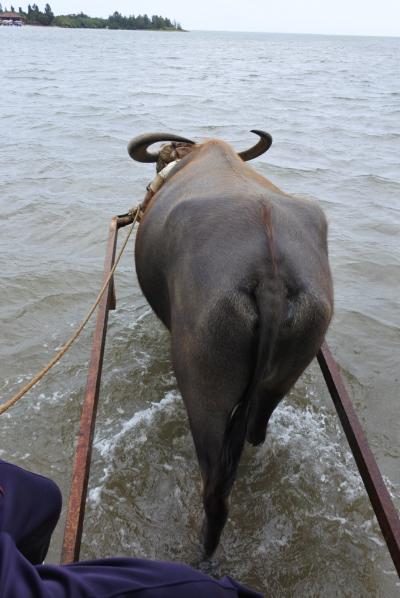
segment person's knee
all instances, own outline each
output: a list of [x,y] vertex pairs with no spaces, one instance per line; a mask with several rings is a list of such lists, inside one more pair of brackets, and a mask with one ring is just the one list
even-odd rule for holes
[[42,562],[49,546],[51,535],[56,525],[61,511],[62,501],[61,493],[57,485],[48,478],[0,460],[0,484],[3,488],[2,513],[2,520],[0,524],[0,528],[11,536],[19,550],[34,564]]
[[47,505],[48,509],[48,519],[57,522],[61,512],[62,504],[62,495],[60,490],[57,484],[51,480],[47,478],[42,478],[45,482],[44,492]]

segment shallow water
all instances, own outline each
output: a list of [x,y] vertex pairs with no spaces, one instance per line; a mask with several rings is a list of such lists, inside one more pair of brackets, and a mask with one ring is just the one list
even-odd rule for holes
[[[271,150],[252,165],[286,191],[318,200],[330,223],[329,246],[335,286],[335,316],[327,338],[396,505],[400,506],[400,455],[398,381],[400,346],[398,298],[400,199],[400,39],[217,33],[166,34],[147,32],[64,30],[26,27],[0,29],[0,184],[1,396],[4,401],[49,360],[87,311],[99,288],[109,219],[141,200],[154,167],[132,163],[125,146],[134,134],[155,130],[176,132],[196,139],[218,136],[242,150],[254,141],[250,128],[266,129],[275,137]],[[219,550],[211,562],[198,565],[217,576],[228,573],[272,596],[398,596],[398,581],[317,365],[312,365],[274,414],[264,447],[245,450],[233,496],[230,516]],[[120,554],[166,558],[199,564],[198,532],[201,518],[198,469],[184,411],[170,366],[168,334],[150,311],[138,287],[134,272],[132,244],[116,276],[118,310],[111,313],[82,554],[86,558]],[[28,396],[0,420],[1,439],[0,456],[55,478],[67,499],[73,453],[89,355],[93,322],[75,347]],[[63,522],[59,522],[48,560],[58,561]]]

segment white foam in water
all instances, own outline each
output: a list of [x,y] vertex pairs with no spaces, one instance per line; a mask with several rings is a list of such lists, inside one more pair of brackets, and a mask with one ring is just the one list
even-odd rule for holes
[[129,420],[123,423],[121,430],[115,435],[111,439],[107,438],[95,441],[95,448],[100,452],[101,456],[109,458],[114,451],[120,440],[126,433],[136,428],[140,427],[141,424],[150,424],[157,413],[177,401],[179,396],[176,391],[169,391],[166,395],[160,402],[151,404],[151,406],[146,409],[139,411]]
[[[255,457],[257,461],[262,462],[283,449],[287,449],[291,458],[300,465],[305,464],[310,472],[314,474],[323,488],[331,479],[333,474],[337,479],[338,486],[343,493],[347,502],[351,502],[361,495],[363,491],[363,484],[350,451],[342,446],[341,441],[343,435],[339,424],[330,413],[326,412],[321,408],[317,411],[310,406],[305,408],[300,408],[290,403],[290,398],[282,402],[276,410],[269,424],[266,442],[258,449]],[[300,467],[299,471],[289,471],[288,475],[293,481],[304,473]]]
[[32,404],[32,408],[36,411],[39,411],[41,408],[41,402],[45,400],[48,403],[61,403],[61,399],[65,396],[65,393],[60,391],[55,391],[54,393],[50,394],[40,393],[38,397],[38,402]]
[[89,491],[89,500],[96,504],[99,504],[101,495],[102,488],[113,469],[113,458],[116,448],[125,435],[133,430],[137,431],[134,438],[136,443],[145,443],[147,439],[146,430],[151,424],[158,413],[167,409],[178,401],[181,395],[176,391],[169,391],[161,401],[151,403],[151,406],[134,414],[132,418],[122,424],[120,431],[112,436],[111,438],[107,437],[95,440],[94,446],[99,452],[101,456],[108,464],[103,469],[103,475],[100,480],[100,485],[94,488]]
[[100,504],[101,495],[102,487],[98,486],[89,491],[89,496],[88,494],[89,501],[90,501],[96,505]]
[[136,328],[137,324],[141,321],[146,317],[151,314],[152,314],[152,310],[150,309],[151,308],[147,309],[139,316],[132,322],[128,324],[128,328],[132,330]]
[[[261,472],[266,475],[272,461],[280,465],[272,469],[274,481],[267,489],[266,508],[269,512],[264,521],[256,550],[260,553],[278,554],[281,546],[292,542],[297,524],[301,528],[305,521],[310,525],[324,526],[324,530],[339,529],[354,541],[361,543],[365,540],[379,547],[383,545],[372,509],[368,505],[368,499],[363,483],[336,416],[319,405],[304,408],[292,403],[290,397],[282,402],[275,412],[270,422],[265,443],[256,450],[251,458],[256,462]],[[279,495],[283,488],[286,514],[281,513],[278,506],[281,502]],[[296,521],[297,505],[302,505],[302,522]],[[365,520],[360,527],[360,517]]]

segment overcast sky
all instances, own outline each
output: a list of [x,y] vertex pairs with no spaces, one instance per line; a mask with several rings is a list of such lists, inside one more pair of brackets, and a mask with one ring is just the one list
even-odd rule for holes
[[[400,36],[400,0],[243,0],[239,1],[231,0],[154,0],[140,1],[118,0],[114,2],[110,0],[48,0],[55,14],[65,14],[82,11],[89,15],[106,17],[116,10],[125,15],[146,13],[150,16],[156,14],[178,20],[185,29],[210,30],[285,32],[338,34],[371,35],[387,35]],[[26,10],[25,2],[2,0],[3,7],[12,4],[16,7],[21,5]],[[45,0],[35,0],[43,11]]]

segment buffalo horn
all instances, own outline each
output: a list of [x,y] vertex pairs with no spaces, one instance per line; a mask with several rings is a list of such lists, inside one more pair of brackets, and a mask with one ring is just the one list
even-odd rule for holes
[[128,152],[131,158],[137,161],[146,163],[153,162],[157,162],[159,152],[149,152],[147,148],[152,144],[163,141],[173,141],[184,142],[194,144],[194,142],[186,138],[174,134],[158,133],[152,133],[148,134],[143,134],[133,138],[128,145]]
[[270,134],[260,130],[251,130],[251,132],[259,136],[260,138],[256,145],[245,151],[238,153],[243,161],[248,161],[253,159],[259,156],[265,152],[269,149],[272,143],[272,137]]

